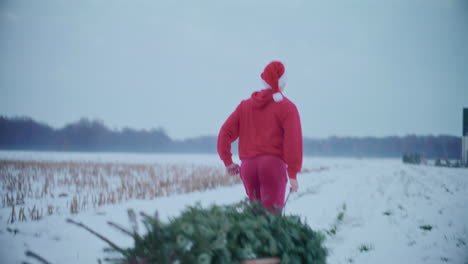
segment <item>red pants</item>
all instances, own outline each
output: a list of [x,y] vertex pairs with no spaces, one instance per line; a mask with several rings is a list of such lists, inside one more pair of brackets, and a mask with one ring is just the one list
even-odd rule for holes
[[265,208],[271,211],[275,212],[275,207],[283,208],[287,181],[286,163],[280,157],[269,155],[262,155],[254,158],[242,160],[240,173],[245,189],[250,201],[259,200]]

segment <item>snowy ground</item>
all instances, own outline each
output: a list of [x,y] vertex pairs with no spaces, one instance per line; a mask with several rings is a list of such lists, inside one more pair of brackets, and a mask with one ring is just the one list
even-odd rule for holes
[[[285,209],[287,214],[296,214],[305,217],[312,228],[328,233],[326,243],[330,253],[327,263],[468,263],[468,170],[405,165],[400,160],[370,159],[340,159],[306,158],[303,166],[310,171],[299,175],[300,191],[290,196]],[[176,215],[186,206],[199,201],[204,205],[234,203],[246,196],[241,184],[208,191],[158,198],[151,200],[133,200],[120,204],[91,209],[74,215],[66,213],[45,217],[39,221],[21,222],[6,224],[8,216],[6,209],[0,212],[0,263],[20,263],[26,259],[24,252],[28,249],[40,254],[53,263],[96,263],[105,256],[101,249],[107,245],[87,232],[64,221],[67,217],[86,224],[120,245],[131,246],[132,240],[106,224],[111,221],[130,227],[126,210],[131,208],[138,212],[142,211],[152,215],[157,210],[163,219]],[[206,164],[213,165],[219,162],[215,155],[162,155],[140,154],[105,154],[26,152],[0,152],[0,159],[45,160],[82,160],[122,162],[172,162]]]

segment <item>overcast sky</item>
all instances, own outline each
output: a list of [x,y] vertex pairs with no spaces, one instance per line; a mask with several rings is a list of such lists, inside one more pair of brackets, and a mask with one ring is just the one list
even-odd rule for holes
[[415,134],[440,134],[461,135],[462,107],[468,107],[468,0],[319,1],[301,0],[275,1],[269,0],[201,1],[161,0],[156,1],[124,0],[44,0],[40,1],[0,0],[0,116],[28,116],[58,128],[84,117],[100,119],[111,128],[130,127],[140,129],[163,127],[171,137],[180,139],[202,135],[216,135],[223,122],[241,100],[262,87],[259,75],[270,60],[280,60],[285,63],[288,83],[284,94],[299,107],[305,136],[317,138],[332,136],[380,136]]

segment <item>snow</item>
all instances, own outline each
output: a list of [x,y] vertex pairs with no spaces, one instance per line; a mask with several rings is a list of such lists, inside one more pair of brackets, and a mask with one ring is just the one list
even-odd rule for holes
[[[310,171],[299,175],[300,192],[290,195],[285,210],[287,214],[296,214],[304,217],[313,229],[325,232],[336,227],[336,235],[328,234],[325,245],[330,251],[327,263],[468,263],[468,169],[440,168],[429,166],[405,165],[398,159],[381,159],[305,158],[303,167]],[[2,263],[20,263],[28,259],[24,255],[25,250],[31,250],[41,255],[53,263],[94,263],[108,255],[102,251],[106,244],[90,233],[65,221],[68,217],[87,225],[122,246],[132,246],[132,239],[106,224],[111,221],[129,228],[127,209],[153,214],[157,210],[162,219],[175,216],[184,208],[199,201],[202,205],[234,203],[246,197],[242,184],[210,190],[147,200],[132,200],[119,204],[90,209],[73,215],[67,212],[45,217],[41,220],[7,224],[8,210],[0,210],[0,258]],[[94,153],[4,152],[0,153],[0,159],[43,160],[78,160],[147,163],[157,162],[206,164],[217,166],[221,164],[216,155],[205,155]],[[423,225],[431,226],[432,230],[422,230]],[[337,218],[341,211],[343,215],[342,221]],[[370,250],[359,250],[364,245]],[[6,230],[19,230],[16,234]]]

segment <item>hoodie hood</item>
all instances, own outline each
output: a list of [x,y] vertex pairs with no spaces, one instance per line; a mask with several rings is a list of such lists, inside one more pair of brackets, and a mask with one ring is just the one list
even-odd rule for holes
[[262,108],[264,107],[273,101],[273,90],[271,89],[262,89],[264,90],[257,91],[253,93],[252,93],[251,97],[253,104],[254,107],[257,108]]

